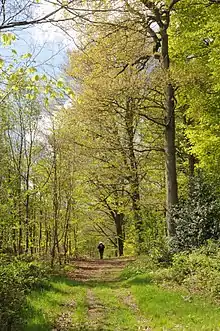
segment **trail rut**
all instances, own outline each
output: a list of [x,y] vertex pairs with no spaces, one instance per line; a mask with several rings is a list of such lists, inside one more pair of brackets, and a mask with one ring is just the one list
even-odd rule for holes
[[[76,330],[105,331],[129,331],[134,330],[147,331],[152,330],[147,327],[147,321],[142,317],[139,309],[131,293],[126,288],[121,288],[120,275],[125,266],[134,260],[134,258],[114,258],[116,259],[90,260],[73,260],[73,270],[67,272],[66,276],[71,280],[73,280],[77,282],[75,286],[82,286],[86,287],[85,306],[87,309],[87,320],[80,324],[70,325],[70,315],[68,310],[65,314],[62,314],[56,324],[56,331]],[[122,318],[118,315],[118,309],[127,310],[128,315],[136,316],[136,327],[131,328],[126,321],[125,325],[116,327],[114,318]],[[64,327],[65,324],[67,328]]]

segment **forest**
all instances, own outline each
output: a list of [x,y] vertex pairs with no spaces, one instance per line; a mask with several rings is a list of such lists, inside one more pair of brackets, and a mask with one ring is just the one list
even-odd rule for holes
[[[0,29],[1,47],[0,68],[1,77],[0,102],[0,331],[19,330],[60,330],[220,330],[220,317],[208,314],[219,312],[220,268],[218,264],[220,249],[220,149],[220,0],[53,0],[2,0],[0,4]],[[36,313],[30,312],[30,300],[40,300],[42,293],[50,297],[51,288],[58,290],[62,280],[63,291],[72,292],[72,297],[86,293],[88,307],[94,305],[93,281],[104,282],[103,291],[95,286],[97,300],[106,301],[111,290],[117,292],[117,287],[111,289],[108,269],[113,275],[117,268],[116,286],[125,289],[121,284],[130,284],[135,301],[123,302],[129,307],[136,305],[139,327],[127,317],[121,324],[105,324],[91,307],[75,325],[68,314],[60,323],[59,310],[55,303],[50,308],[56,312],[51,321],[50,313],[43,312],[44,322],[37,321]],[[15,46],[20,32],[46,24],[53,25],[74,40],[67,50],[60,74],[53,77],[37,66],[33,54],[27,52],[22,54]],[[146,316],[153,313],[145,307],[147,296],[155,296],[148,287],[152,282],[158,292],[164,282],[170,291],[183,291],[184,304],[189,305],[200,295],[208,298],[205,315],[208,325],[200,316],[187,314],[188,321],[176,320],[172,323],[168,319],[146,321],[140,314],[146,308]],[[105,243],[104,260],[100,262],[97,247],[100,241]],[[48,11],[39,15],[39,10],[45,6]],[[87,325],[89,318],[99,322]],[[80,281],[84,276],[88,289]],[[131,294],[123,292],[123,297],[131,298]]]

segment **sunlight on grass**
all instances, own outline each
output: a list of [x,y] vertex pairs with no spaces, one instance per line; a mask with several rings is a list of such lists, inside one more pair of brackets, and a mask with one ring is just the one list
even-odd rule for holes
[[156,286],[145,283],[146,275],[137,277],[135,285],[135,277],[131,282],[131,291],[135,297],[143,315],[148,318],[150,327],[154,330],[203,330],[207,331],[220,330],[220,307],[208,302],[203,298],[195,297],[192,298],[183,293],[172,291],[172,292]]
[[98,288],[98,287],[93,289],[94,294],[105,307],[105,315],[104,324],[106,324],[107,330],[137,330],[137,319],[135,315],[135,312],[131,310],[128,306],[124,304],[122,300],[118,298],[126,297],[127,293],[122,287],[122,289],[118,288],[113,290],[113,289],[107,286],[106,287]]
[[[163,331],[174,330],[182,331],[187,330],[192,331],[215,331],[220,330],[220,306],[197,296],[190,297],[185,293],[160,287],[153,284],[152,279],[149,275],[143,274],[124,281],[114,283],[94,282],[83,283],[69,280],[64,278],[54,278],[50,283],[50,287],[37,291],[32,292],[28,297],[28,305],[26,313],[27,320],[27,324],[23,331],[50,331],[54,328],[61,330],[100,330],[105,331],[126,330],[135,331],[145,329],[145,325],[149,327],[153,330]],[[70,317],[70,328],[63,328],[58,326],[57,322],[62,315],[68,313]],[[92,329],[94,324],[98,329]],[[101,306],[100,310],[96,309]]]
[[27,324],[24,330],[27,331],[48,331],[52,328],[55,323],[56,319],[63,313],[67,311],[71,311],[73,323],[84,321],[86,319],[87,313],[85,306],[86,289],[82,287],[77,286],[76,282],[66,280],[66,279],[59,278],[51,282],[49,288],[39,291],[35,291],[31,293],[28,297],[27,318]]

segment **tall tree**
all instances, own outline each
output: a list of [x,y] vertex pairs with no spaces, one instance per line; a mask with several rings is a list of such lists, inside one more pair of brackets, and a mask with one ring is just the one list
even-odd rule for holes
[[[162,143],[162,133],[163,123],[158,126],[157,116],[161,117],[161,110],[158,106],[159,100],[154,96],[155,90],[150,86],[154,79],[158,78],[159,73],[151,74],[152,82],[148,84],[149,74],[144,71],[140,71],[136,61],[141,52],[146,52],[146,40],[138,31],[131,33],[122,30],[111,34],[107,38],[102,38],[102,32],[98,38],[98,31],[89,31],[96,36],[96,40],[88,47],[84,53],[74,52],[70,55],[70,61],[69,74],[78,82],[80,89],[75,115],[77,110],[82,113],[79,120],[88,123],[83,134],[87,131],[88,136],[87,140],[81,143],[86,145],[91,151],[91,156],[100,161],[103,167],[109,167],[108,177],[117,181],[110,184],[116,184],[122,193],[124,184],[131,203],[140,251],[144,241],[144,229],[141,204],[143,200],[141,194],[142,178],[148,181],[148,176],[143,174],[143,166],[149,156],[154,157],[157,151],[163,152]],[[147,122],[152,119],[151,125]],[[121,187],[117,184],[121,182]],[[114,177],[111,176],[114,171]],[[123,51],[127,47],[126,52]]]

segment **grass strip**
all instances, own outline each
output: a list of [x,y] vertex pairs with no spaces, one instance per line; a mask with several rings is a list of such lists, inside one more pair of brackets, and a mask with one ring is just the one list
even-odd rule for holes
[[173,291],[149,283],[149,279],[148,275],[142,275],[126,281],[128,287],[129,285],[131,292],[135,298],[138,305],[142,313],[148,320],[152,330],[188,330],[199,331],[203,330],[208,331],[215,331],[220,330],[220,306],[209,301],[203,297],[195,296],[192,297],[183,292],[172,290]]
[[24,328],[24,331],[51,331],[52,327],[56,326],[57,322],[61,316],[67,312],[71,313],[72,324],[84,323],[87,319],[86,298],[86,288],[79,286],[79,283],[60,277],[58,278],[54,278],[50,283],[48,288],[32,292],[27,299],[27,309],[25,313],[27,322]]

